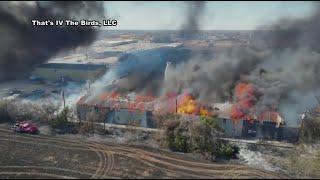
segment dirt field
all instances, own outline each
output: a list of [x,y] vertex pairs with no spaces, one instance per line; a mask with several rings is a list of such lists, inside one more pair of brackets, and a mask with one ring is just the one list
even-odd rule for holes
[[134,147],[110,143],[94,141],[83,138],[76,138],[55,136],[17,134],[12,132],[6,128],[0,126],[0,178],[98,178],[288,178],[272,172],[251,168],[243,165],[212,163],[195,161],[183,155],[154,149],[139,147]]

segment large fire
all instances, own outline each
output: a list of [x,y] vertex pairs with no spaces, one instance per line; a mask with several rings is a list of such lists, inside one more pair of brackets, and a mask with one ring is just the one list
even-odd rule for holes
[[236,120],[243,119],[247,119],[249,120],[253,118],[249,111],[250,111],[253,106],[255,102],[255,91],[252,85],[247,83],[238,83],[235,88],[234,97],[235,95],[235,103],[232,107],[231,112],[231,118]]
[[179,98],[177,105],[177,113],[182,114],[190,114],[204,116],[212,116],[211,112],[203,106],[202,106],[188,93],[183,93]]
[[99,97],[100,100],[114,99],[118,99],[120,96],[120,94],[115,91],[114,91],[110,93],[106,93],[106,92],[101,94]]
[[169,93],[164,97],[157,98],[151,95],[135,95],[131,98],[127,95],[122,95],[114,91],[112,92],[105,92],[97,96],[93,99],[86,101],[84,96],[78,102],[79,105],[84,104],[90,104],[99,107],[107,106],[107,107],[115,109],[124,108],[131,110],[151,110],[159,112],[173,113],[194,115],[207,116],[213,116],[213,114],[208,107],[196,101],[196,99],[189,93],[184,93],[180,96],[174,93]]
[[256,102],[256,92],[254,88],[251,84],[241,82],[236,85],[234,94],[235,98],[235,102],[231,109],[231,113],[230,115],[233,120],[259,120],[263,121],[268,120],[279,123],[283,120],[282,119],[280,115],[275,109],[275,108],[262,112],[257,115],[255,111],[254,110],[254,106]]

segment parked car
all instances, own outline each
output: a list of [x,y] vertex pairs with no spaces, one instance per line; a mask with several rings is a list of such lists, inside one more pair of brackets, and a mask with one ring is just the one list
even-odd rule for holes
[[17,123],[12,127],[14,132],[24,133],[35,134],[39,133],[39,130],[36,124],[30,122],[24,121],[22,121]]

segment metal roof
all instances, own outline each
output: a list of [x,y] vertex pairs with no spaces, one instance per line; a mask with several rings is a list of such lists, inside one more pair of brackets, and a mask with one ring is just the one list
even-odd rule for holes
[[80,70],[91,71],[104,68],[105,70],[106,66],[105,65],[95,64],[76,64],[58,63],[44,63],[46,64],[41,64],[36,67],[39,68],[46,68],[63,69],[71,69]]

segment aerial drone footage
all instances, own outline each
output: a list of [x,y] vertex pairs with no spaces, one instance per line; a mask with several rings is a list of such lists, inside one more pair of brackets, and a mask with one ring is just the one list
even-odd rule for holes
[[123,179],[162,178],[174,179],[267,178],[295,179],[306,178],[320,178],[320,56],[319,33],[320,3],[310,1],[280,2],[274,1],[253,2],[245,1],[158,1],[153,2],[141,1],[124,2],[120,1],[7,1],[0,4],[0,179],[32,178],[51,179],[87,178],[98,179],[119,178]]

